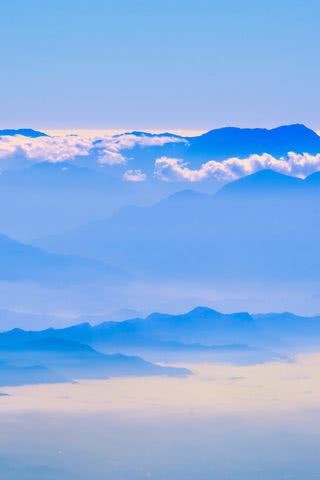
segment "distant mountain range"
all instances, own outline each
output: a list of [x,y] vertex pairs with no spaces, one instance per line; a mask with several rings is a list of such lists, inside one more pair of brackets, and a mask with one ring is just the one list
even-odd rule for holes
[[[315,173],[304,180],[264,170],[219,187],[216,180],[191,183],[161,180],[154,175],[154,160],[163,155],[180,158],[192,169],[212,158],[219,160],[234,154],[242,158],[250,153],[268,152],[276,156],[288,151],[319,153],[319,135],[301,124],[270,129],[218,129],[196,137],[181,137],[168,134],[157,135],[143,132],[131,132],[130,139],[122,135],[115,137],[128,161],[115,165],[97,165],[97,158],[80,157],[75,160],[54,164],[41,159],[39,163],[31,164],[28,158],[14,170],[2,172],[0,176],[0,278],[3,300],[0,307],[7,310],[63,312],[75,316],[92,309],[92,314],[125,307],[145,312],[164,304],[161,290],[157,304],[149,297],[147,307],[135,296],[146,284],[158,299],[158,289],[165,284],[172,286],[172,299],[175,286],[185,285],[189,292],[195,284],[198,290],[228,292],[236,285],[251,293],[258,284],[262,296],[271,287],[285,286],[289,296],[291,287],[315,291],[320,279],[320,259],[317,246],[320,241],[319,217],[320,207],[320,172]],[[6,132],[3,142],[20,143],[21,139],[10,139],[7,135],[26,134],[35,138],[25,137],[29,145],[51,142],[45,137],[36,138],[39,132],[19,130]],[[140,169],[147,174],[147,181],[137,183],[124,181],[123,173],[132,168]],[[195,303],[210,302],[209,294],[196,293]],[[55,296],[52,287],[68,287],[63,295]],[[191,304],[182,294],[180,307]],[[315,309],[318,301],[315,294],[309,293]],[[44,289],[51,299],[47,308]]]
[[3,235],[0,235],[0,281],[20,281],[35,282],[52,285],[64,285],[70,283],[82,283],[100,281],[125,281],[126,274],[99,261],[75,256],[62,255],[49,253],[39,248],[18,242]]
[[265,170],[229,183],[214,195],[187,190],[175,193],[150,207],[127,207],[112,216],[90,223],[61,235],[40,238],[31,243],[23,243],[0,234],[0,281],[24,281],[55,285],[94,282],[128,283],[131,279],[146,281],[155,280],[218,281],[222,282],[235,281],[252,282],[263,280],[277,282],[316,281],[320,280],[320,258],[318,254],[318,245],[320,241],[319,217],[320,207],[320,173],[315,173],[304,180]]
[[236,181],[228,183],[218,192],[218,195],[246,195],[263,197],[263,195],[272,196],[284,196],[290,194],[302,194],[317,195],[320,190],[320,172],[314,173],[304,179],[290,176],[278,173],[272,170],[260,170],[257,173],[245,176]]
[[[211,130],[201,135],[190,137],[173,134],[169,132],[158,134],[140,131],[129,132],[114,136],[119,139],[127,134],[138,137],[169,137],[180,140],[182,142],[169,142],[160,146],[143,146],[139,144],[133,148],[148,156],[153,151],[160,155],[180,156],[201,161],[211,159],[220,160],[236,156],[242,158],[254,153],[259,154],[268,153],[276,157],[285,156],[289,152],[316,154],[320,152],[320,138],[318,134],[303,124],[291,124],[270,129],[260,128],[249,128],[227,127]],[[0,131],[0,136],[11,136],[20,135],[32,138],[47,136],[45,133],[31,129],[8,129]],[[133,157],[135,152],[131,151]]]
[[224,349],[246,351],[250,346],[292,345],[305,338],[320,340],[320,316],[312,317],[303,317],[288,313],[251,314],[244,312],[225,314],[207,307],[197,307],[187,313],[174,315],[161,313],[154,313],[144,318],[135,318],[120,322],[106,322],[93,326],[88,323],[84,323],[61,329],[51,329],[35,332],[17,329],[0,334],[0,348],[3,342],[19,341],[20,343],[33,340],[39,341],[55,338],[87,344],[108,350],[125,351],[133,347],[157,349],[173,350],[184,349],[188,352],[194,348],[199,353],[202,348],[215,350]]
[[320,136],[312,130],[301,124],[294,125],[282,126],[270,129],[253,128],[255,129],[229,127],[213,130],[197,137],[193,137],[189,140],[191,145],[189,154],[193,157],[198,156],[207,159],[223,159],[236,156],[241,158],[255,153],[257,154],[268,153],[276,157],[285,156],[288,152],[305,153],[318,153],[320,146]]
[[0,137],[3,136],[14,136],[18,135],[25,136],[31,138],[36,138],[46,136],[48,135],[42,132],[26,128],[28,129],[8,129],[0,130]]
[[[197,307],[191,311],[178,315],[155,313],[145,318],[136,318],[121,322],[105,322],[96,326],[85,323],[62,329],[48,329],[40,331],[11,330],[0,334],[0,386],[34,383],[55,383],[90,378],[105,378],[110,376],[173,375],[187,375],[191,373],[186,369],[160,366],[151,362],[166,362],[170,361],[227,363],[240,364],[287,360],[296,353],[319,348],[320,342],[320,317],[300,317],[289,313],[251,314],[244,312],[229,314],[223,314],[207,307]],[[142,360],[141,355],[149,361]]]
[[[244,158],[251,154],[259,154],[268,153],[276,157],[287,156],[287,152],[320,154],[320,138],[318,134],[303,125],[289,125],[271,129],[246,129],[231,127],[212,130],[202,135],[191,137],[183,137],[169,133],[153,134],[146,132],[131,132],[115,136],[117,152],[124,156],[124,161],[116,164],[99,163],[99,147],[103,158],[104,142],[96,140],[88,154],[79,155],[74,159],[53,163],[46,158],[46,147],[40,148],[41,157],[34,160],[23,154],[22,149],[1,159],[0,192],[0,232],[9,236],[27,241],[37,237],[60,233],[91,221],[100,219],[115,213],[126,205],[148,206],[184,188],[190,188],[190,183],[181,178],[164,181],[155,174],[155,161],[161,157],[175,158],[187,163],[189,168],[196,169],[209,160],[221,161],[231,157]],[[33,143],[50,140],[44,133],[30,129],[0,130],[5,142],[9,136],[25,135],[28,142],[31,137]],[[193,188],[203,193],[214,193],[221,185],[221,179],[211,176],[193,184]],[[142,182],[124,181],[124,175],[128,171],[142,171],[146,180]],[[53,143],[57,150],[66,148],[62,137],[55,137]],[[131,138],[130,142],[126,140],[126,134]],[[62,139],[60,146],[58,138]]]
[[245,339],[247,344],[252,331],[253,319],[248,313],[223,314],[208,308],[199,307],[186,314],[180,315],[172,315],[155,313],[145,318],[136,318],[120,322],[105,322],[92,327],[88,322],[61,329],[48,329],[41,331],[27,331],[19,329],[15,329],[8,332],[0,333],[0,349],[2,344],[10,345],[12,341],[21,345],[32,340],[43,341],[53,338],[79,342],[96,346],[104,346],[118,351],[136,346],[145,346],[153,348],[169,348],[190,350],[213,349],[229,348],[243,350],[249,348],[239,340]]
[[320,279],[320,258],[318,252],[318,245],[320,241],[319,217],[320,209],[320,172],[302,180],[265,170],[228,184],[215,195],[200,194],[189,191],[176,194],[148,208],[127,207],[109,218],[88,224],[62,235],[39,239],[36,244],[52,252],[85,256],[108,262],[111,258],[117,267],[129,270],[136,278],[144,279],[168,278],[172,279],[183,278],[187,280],[212,279],[244,281],[254,281],[258,279],[267,279],[272,282]]
[[43,161],[22,169],[3,171],[0,175],[0,231],[12,237],[28,241],[40,235],[62,232],[80,225],[86,222],[101,218],[116,212],[120,208],[130,204],[149,205],[171,193],[173,186],[163,182],[146,182],[142,185],[131,182],[124,182],[117,166],[113,169],[101,167],[97,169],[79,166],[69,162],[55,163],[50,163]]
[[[109,309],[108,313],[90,314],[87,313],[71,315],[63,312],[52,313],[48,312],[46,307],[39,311],[39,307],[36,305],[36,311],[17,310],[4,309],[0,309],[0,332],[6,331],[10,329],[19,328],[30,330],[41,330],[52,327],[58,328],[62,328],[79,323],[88,322],[92,323],[94,325],[101,323],[107,318],[111,321],[122,321],[134,316],[138,316],[140,314],[135,310],[126,308],[115,310]],[[116,279],[113,279],[113,283],[116,283]]]
[[[135,169],[138,163],[146,168],[149,159],[165,156],[176,158],[182,158],[191,162],[194,167],[208,160],[223,160],[232,157],[245,158],[252,154],[259,154],[268,153],[277,158],[285,156],[290,152],[315,154],[320,152],[320,137],[316,132],[301,124],[293,124],[270,129],[260,128],[248,128],[226,127],[212,130],[201,135],[192,137],[174,136],[170,133],[162,135],[181,139],[181,142],[169,142],[160,146],[155,145],[146,147],[138,144],[129,153],[135,160],[134,165]],[[139,136],[152,136],[152,134],[141,132],[129,132]]]
[[130,376],[154,376],[158,375],[183,376],[190,374],[189,369],[160,366],[144,360],[138,357],[118,354],[108,355],[98,352],[91,347],[77,342],[47,335],[42,338],[29,332],[23,335],[22,331],[11,331],[8,335],[2,334],[0,342],[0,386],[12,386],[42,383],[63,383],[81,379],[105,379],[109,377]]

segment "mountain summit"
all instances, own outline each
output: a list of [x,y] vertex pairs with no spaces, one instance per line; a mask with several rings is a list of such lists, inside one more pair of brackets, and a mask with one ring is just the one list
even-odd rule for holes
[[270,169],[264,169],[250,175],[243,177],[224,186],[218,193],[218,195],[222,195],[243,194],[247,195],[254,194],[260,194],[270,193],[268,194],[279,193],[286,194],[291,191],[295,192],[307,187],[304,181],[301,179],[276,172]]
[[248,128],[228,127],[212,130],[200,136],[189,138],[190,147],[187,154],[193,157],[201,155],[202,159],[213,159],[218,160],[233,157],[238,157],[242,158],[254,154],[259,154],[268,153],[276,157],[285,156],[288,152],[305,153],[315,154],[320,152],[320,138],[318,134],[304,125],[300,124],[295,124],[277,127],[272,129],[258,128]]

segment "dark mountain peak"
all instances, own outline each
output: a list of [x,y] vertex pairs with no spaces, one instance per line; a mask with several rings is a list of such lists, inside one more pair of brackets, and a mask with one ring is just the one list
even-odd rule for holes
[[114,138],[118,138],[127,135],[133,135],[137,137],[153,137],[156,135],[149,132],[139,131],[130,131],[126,132],[114,135]]
[[211,308],[204,306],[198,306],[196,307],[187,313],[188,316],[212,316],[212,315],[216,316],[217,315],[221,315],[221,313]]
[[262,128],[250,128],[226,127],[213,130],[196,137],[189,137],[189,145],[185,158],[198,159],[202,161],[207,160],[221,160],[232,157],[244,158],[252,154],[261,154],[268,153],[278,158],[287,156],[288,152],[305,153],[315,154],[320,152],[320,138],[318,134],[304,125],[299,124],[285,125],[270,129]]
[[284,192],[300,189],[304,186],[304,181],[301,179],[276,172],[270,169],[265,169],[241,178],[224,186],[218,193],[217,195],[244,194],[260,193],[265,194],[265,193]]
[[210,130],[198,136],[191,138],[204,138],[217,137],[221,136],[228,135],[238,134],[246,132],[255,132],[261,130],[265,130],[267,129],[248,128],[244,128],[233,126],[226,126],[228,127],[223,127]]
[[8,336],[8,334],[13,336],[18,335],[22,335],[26,333],[26,331],[20,328],[16,328],[12,329],[6,332],[5,332]]
[[289,134],[300,135],[306,137],[308,136],[311,137],[319,139],[319,135],[313,130],[303,124],[302,124],[296,123],[298,124],[285,125],[273,128],[273,129],[268,130],[266,131],[272,132],[276,134]]
[[31,129],[3,129],[5,130],[0,130],[0,136],[11,136],[20,135],[25,136],[31,138],[36,138],[45,136],[49,136],[48,135],[42,132]]
[[133,135],[137,137],[151,137],[149,138],[158,137],[171,137],[184,139],[182,138],[185,138],[179,135],[175,134],[169,132],[155,133],[140,131],[130,131],[128,132],[123,133],[115,135],[114,134],[114,138],[116,138],[127,135]]
[[77,334],[81,333],[81,334],[90,332],[93,328],[91,324],[88,322],[84,322],[82,323],[81,323],[60,329],[60,333],[61,332],[64,334],[70,334],[77,333]]
[[160,201],[159,203],[165,202],[178,201],[186,201],[190,200],[193,201],[205,199],[210,195],[190,189],[186,189],[174,193],[168,197]]
[[206,318],[210,318],[214,319],[221,318],[233,317],[241,321],[252,321],[251,315],[247,312],[237,312],[230,314],[225,314],[215,310],[209,307],[203,306],[199,306],[184,315],[193,318],[200,318],[198,319]]
[[93,328],[92,327],[92,325],[88,322],[84,322],[77,324],[70,327],[68,327],[64,328],[69,330],[74,328],[81,329],[85,330]]
[[211,130],[199,136],[191,138],[214,138],[234,136],[238,137],[240,136],[244,137],[253,136],[264,136],[271,137],[275,135],[278,136],[280,135],[278,134],[295,135],[311,136],[318,139],[320,138],[318,134],[314,131],[303,124],[292,124],[288,125],[281,125],[281,126],[269,129],[265,128],[244,128],[233,126],[224,127]]
[[276,183],[284,185],[291,184],[300,184],[303,182],[301,179],[277,172],[271,169],[262,169],[252,174],[242,178],[237,181],[242,183],[246,182],[247,184],[252,183],[267,183],[272,182],[272,184]]
[[158,312],[153,312],[145,318],[140,319],[140,318],[129,320],[128,321],[128,322],[135,321],[142,321],[146,320],[149,321],[156,320],[164,318],[169,318],[170,316],[170,314]]
[[248,322],[252,322],[253,320],[253,318],[251,314],[247,312],[237,312],[229,315],[236,317],[238,320]]

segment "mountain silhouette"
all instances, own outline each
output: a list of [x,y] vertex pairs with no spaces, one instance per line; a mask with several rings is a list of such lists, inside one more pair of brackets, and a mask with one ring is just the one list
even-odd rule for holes
[[134,318],[119,322],[106,322],[93,326],[88,323],[78,324],[67,328],[30,331],[15,329],[0,334],[0,360],[7,364],[23,367],[36,364],[45,366],[52,371],[59,372],[67,378],[98,378],[126,374],[164,374],[175,375],[186,374],[186,371],[159,369],[157,365],[147,365],[140,357],[146,358],[150,361],[198,361],[238,363],[258,363],[272,359],[287,359],[292,352],[303,351],[319,346],[320,342],[320,317],[308,317],[298,316],[287,312],[279,313],[251,314],[244,312],[225,314],[207,307],[196,307],[190,311],[180,314],[153,313],[144,318]]
[[300,178],[294,177],[276,172],[270,169],[265,169],[231,182],[222,187],[218,194],[219,195],[230,195],[234,194],[241,195],[261,195],[265,194],[269,195],[278,194],[298,193],[309,188],[310,180],[306,182]]
[[[244,158],[254,154],[261,154],[268,153],[277,158],[285,156],[290,152],[315,154],[320,152],[320,137],[316,132],[301,124],[279,126],[271,129],[227,127],[211,130],[201,135],[189,137],[174,136],[168,132],[162,136],[181,138],[181,142],[169,142],[160,146],[156,145],[147,147],[137,144],[132,150],[130,147],[131,164],[136,168],[150,169],[151,160],[163,156],[178,158],[190,161],[192,167],[198,166],[205,161],[212,160],[220,161],[232,157]],[[130,132],[140,137],[153,135],[145,132]]]
[[320,152],[320,138],[317,133],[303,125],[299,124],[294,124],[270,129],[256,128],[244,128],[228,127],[212,130],[202,135],[195,137],[189,139],[190,146],[188,150],[188,155],[193,157],[201,155],[204,160],[209,158],[218,160],[233,157],[238,157],[242,158],[254,154],[259,154],[268,153],[276,157],[285,156],[288,152],[305,153],[316,153]]
[[40,137],[47,136],[45,133],[31,129],[3,129],[5,130],[0,130],[0,137],[3,136],[11,136],[20,135],[25,136],[31,138],[36,138]]
[[[0,231],[10,236],[28,241],[41,236],[58,234],[75,228],[82,224],[111,215],[127,205],[149,205],[182,189],[190,188],[190,183],[181,179],[165,182],[155,175],[155,161],[163,156],[179,159],[187,163],[189,168],[197,169],[205,162],[211,160],[219,161],[232,157],[244,158],[251,154],[268,153],[277,157],[286,156],[289,151],[314,154],[320,152],[320,137],[312,130],[302,125],[289,125],[270,129],[247,129],[232,127],[212,130],[202,135],[190,137],[183,137],[167,133],[159,134],[163,139],[167,138],[168,142],[161,145],[141,141],[141,137],[147,136],[149,140],[159,135],[146,132],[128,132],[139,140],[138,142],[125,142],[117,144],[117,148],[127,160],[120,164],[111,166],[100,162],[105,148],[102,140],[98,141],[88,155],[79,155],[71,162],[51,163],[44,157],[40,163],[32,165],[32,159],[24,157],[21,152],[2,160],[2,166],[4,170],[0,176]],[[212,193],[221,185],[214,175],[193,185],[199,192]],[[147,176],[144,182],[124,181],[127,170],[138,170]],[[116,136],[115,141],[119,140],[124,134]],[[22,132],[22,129],[11,132]]]
[[320,276],[320,262],[317,245],[320,240],[318,211],[320,207],[320,190],[311,179],[302,180],[270,171],[262,171],[228,184],[215,195],[182,193],[173,195],[149,208],[134,207],[123,209],[109,218],[91,223],[63,235],[38,240],[37,245],[58,253],[88,256],[94,252],[94,257],[105,262],[111,257],[115,265],[130,272],[142,280],[156,279],[221,280],[255,281],[259,279],[270,279],[274,282],[305,280],[312,281]]
[[94,281],[100,279],[116,281],[125,278],[125,274],[97,260],[65,255],[52,254],[33,246],[21,243],[6,236],[0,234],[0,280],[9,281],[29,281],[56,284],[76,283],[90,281]]
[[77,379],[104,379],[109,377],[158,375],[181,376],[188,375],[190,371],[183,368],[179,368],[160,366],[144,360],[136,356],[117,354],[108,355],[99,352],[87,345],[79,343],[73,340],[55,337],[53,330],[42,332],[27,332],[17,329],[4,334],[0,334],[0,386],[19,385],[35,383],[60,383]]

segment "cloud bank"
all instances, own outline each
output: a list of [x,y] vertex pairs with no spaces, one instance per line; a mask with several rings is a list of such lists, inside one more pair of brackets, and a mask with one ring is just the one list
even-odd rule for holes
[[30,138],[17,135],[15,136],[6,136],[0,137],[0,159],[7,159],[10,157],[20,157],[34,162],[41,161],[52,163],[56,163],[68,161],[74,159],[79,156],[85,156],[89,155],[92,148],[92,143],[89,138],[73,136],[57,137],[48,137]]
[[[18,135],[0,137],[0,169],[10,169],[22,165],[42,162],[55,163],[84,161],[86,165],[108,165],[112,167],[118,165],[128,166],[124,174],[122,169],[119,174],[125,182],[143,182],[147,180],[147,176],[139,167],[139,153],[132,151],[136,147],[144,148],[155,146],[160,147],[170,143],[188,142],[183,138],[170,135],[152,135],[137,133],[125,133],[127,134],[98,136],[72,135],[47,136],[36,138],[30,138]],[[181,158],[171,158],[164,156],[151,161],[150,167],[154,166],[154,176],[162,181],[195,182],[214,180],[223,182],[234,180],[262,169],[271,169],[278,172],[302,178],[320,170],[320,153],[315,155],[290,152],[284,157],[276,158],[267,153],[260,155],[254,154],[244,158],[233,157],[223,161],[210,160],[202,164],[200,168],[194,169]]]
[[4,136],[0,137],[0,159],[20,158],[34,163],[41,162],[57,163],[74,161],[80,157],[85,157],[94,156],[99,164],[115,165],[127,163],[128,159],[126,155],[121,152],[131,151],[135,147],[162,146],[168,143],[186,142],[184,139],[168,135],[164,136],[158,135],[153,136],[129,134],[123,134],[121,135],[100,137],[95,137],[74,135],[50,136],[34,138],[30,138],[18,135],[14,136]]
[[214,179],[220,181],[231,181],[256,172],[263,169],[271,169],[280,173],[303,178],[315,172],[320,170],[320,154],[315,155],[305,154],[298,154],[293,152],[289,152],[287,158],[282,157],[278,159],[269,154],[255,154],[243,159],[235,157],[219,162],[213,160],[203,163],[199,169],[193,169],[182,159],[162,157],[155,161],[155,175],[162,180],[169,181],[198,182],[210,179]]

